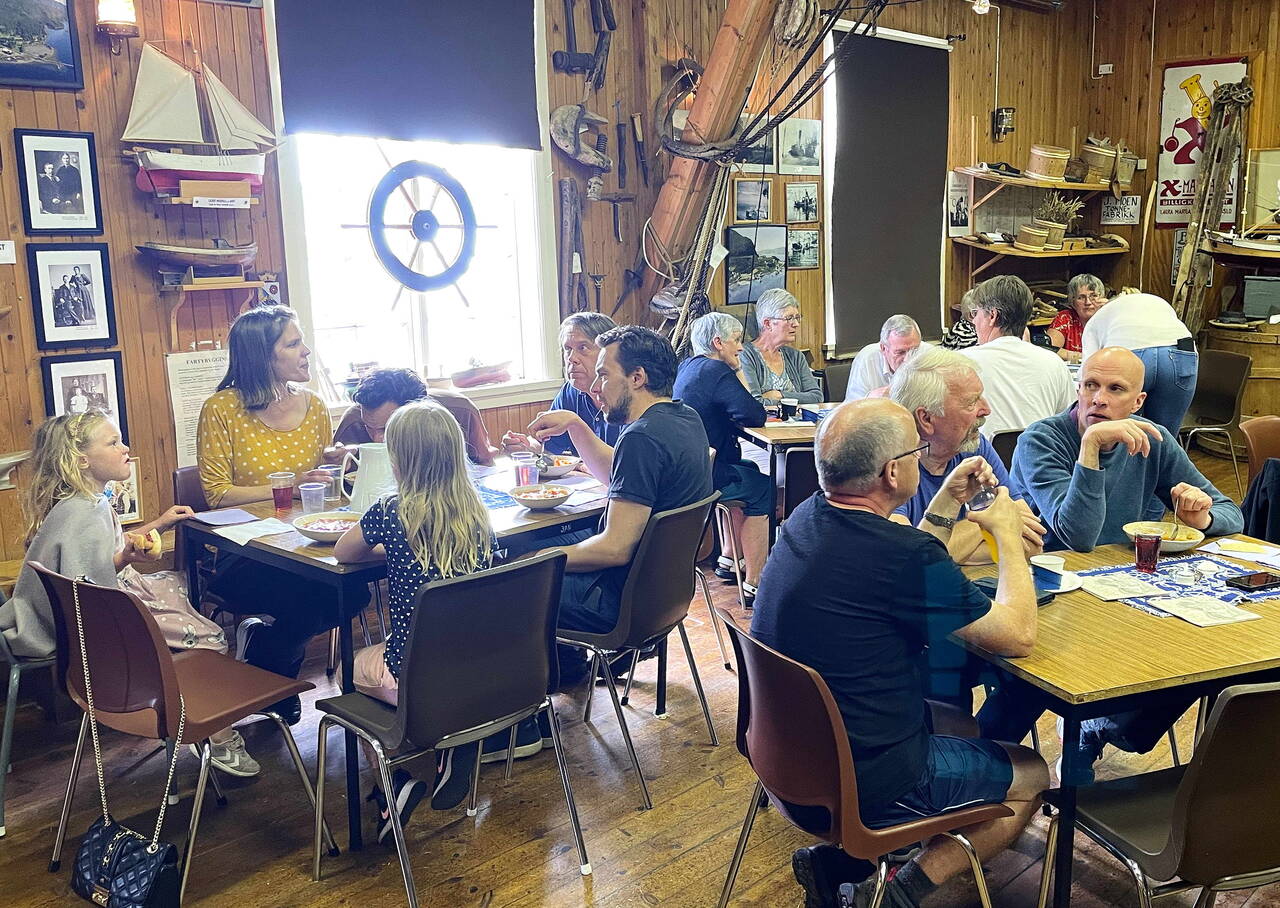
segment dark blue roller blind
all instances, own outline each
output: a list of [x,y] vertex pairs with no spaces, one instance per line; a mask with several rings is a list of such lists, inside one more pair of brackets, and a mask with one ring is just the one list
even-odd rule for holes
[[286,131],[540,148],[542,130],[537,118],[534,57],[534,15],[538,5],[527,0],[382,0],[362,4],[341,0],[276,0],[275,17]]

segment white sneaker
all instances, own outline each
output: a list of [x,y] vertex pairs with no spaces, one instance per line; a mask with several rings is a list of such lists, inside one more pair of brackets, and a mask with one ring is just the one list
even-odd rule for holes
[[[240,777],[252,777],[259,774],[260,766],[247,752],[244,740],[238,732],[234,732],[229,740],[219,743],[211,742],[211,766],[228,774]],[[198,746],[194,743],[188,746],[198,758],[200,754]]]
[[242,620],[238,626],[235,637],[236,641],[236,660],[242,662],[246,661],[248,646],[255,631],[266,624],[260,617],[250,617]]

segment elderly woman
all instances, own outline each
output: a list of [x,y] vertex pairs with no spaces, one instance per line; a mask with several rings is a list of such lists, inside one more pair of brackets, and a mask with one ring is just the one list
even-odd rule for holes
[[[765,407],[751,394],[741,369],[740,355],[743,348],[743,326],[734,316],[722,312],[712,312],[696,320],[691,327],[691,342],[695,355],[680,365],[674,385],[673,396],[694,409],[702,419],[710,444],[715,450],[712,481],[724,501],[742,501],[742,507],[731,510],[736,536],[741,541],[742,553],[729,551],[730,558],[742,556],[746,563],[743,591],[745,601],[751,605],[767,552],[768,513],[774,497],[769,480],[754,464],[743,460],[736,435],[737,427],[757,427],[765,424]],[[731,570],[734,562],[725,559],[716,572],[721,576]]]
[[1058,349],[1060,357],[1068,362],[1080,362],[1083,330],[1086,324],[1107,300],[1105,287],[1102,281],[1092,274],[1080,274],[1072,277],[1067,286],[1068,307],[1060,310],[1047,330],[1048,336],[1053,346]]
[[756,316],[760,332],[754,341],[745,345],[741,354],[742,369],[748,386],[756,400],[774,402],[785,398],[804,403],[822,402],[823,397],[820,386],[802,353],[793,347],[802,318],[798,301],[786,289],[776,288],[764,292],[756,303]]
[[[285,471],[295,473],[294,484],[326,480],[327,474],[317,470],[331,436],[331,420],[322,399],[301,385],[310,380],[309,348],[305,345],[294,311],[284,306],[268,306],[249,310],[236,319],[228,334],[229,361],[227,374],[201,410],[197,435],[197,464],[206,499],[212,507],[228,507],[272,498],[269,474]],[[310,637],[334,627],[339,618],[329,606],[334,596],[328,587],[303,580],[296,575],[244,559],[233,559],[215,575],[209,590],[243,606],[244,611],[274,615],[273,625],[254,617],[243,620],[237,633],[237,656],[255,666],[296,678]],[[275,706],[292,725],[301,714],[297,698]]]

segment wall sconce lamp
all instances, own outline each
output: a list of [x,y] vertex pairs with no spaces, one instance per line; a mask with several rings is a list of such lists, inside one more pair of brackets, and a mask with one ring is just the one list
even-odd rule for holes
[[140,32],[134,0],[97,0],[97,31],[109,38],[111,54],[121,55],[124,39],[140,36]]
[[990,0],[974,0],[972,7],[973,12],[980,15],[985,15],[991,10],[991,4]]

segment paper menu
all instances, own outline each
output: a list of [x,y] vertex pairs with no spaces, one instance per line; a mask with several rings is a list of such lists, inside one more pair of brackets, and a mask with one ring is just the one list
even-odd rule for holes
[[1132,598],[1158,597],[1164,595],[1161,589],[1145,581],[1119,573],[1081,576],[1083,590],[1104,601],[1111,601]]
[[1239,560],[1252,562],[1269,567],[1280,568],[1280,547],[1246,542],[1225,537],[1201,546],[1198,551],[1226,555]]
[[1261,616],[1209,596],[1195,595],[1184,597],[1172,597],[1157,600],[1151,603],[1160,609],[1197,626],[1206,627],[1252,620]]
[[214,532],[238,544],[243,545],[254,539],[261,537],[291,532],[294,527],[275,518],[268,518],[260,521],[216,528]]

